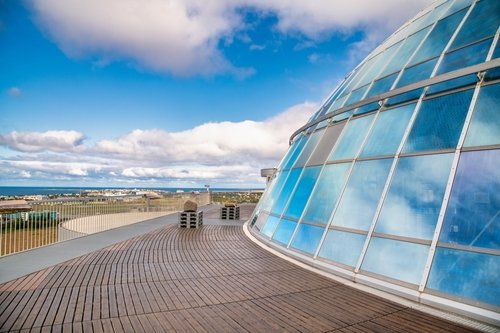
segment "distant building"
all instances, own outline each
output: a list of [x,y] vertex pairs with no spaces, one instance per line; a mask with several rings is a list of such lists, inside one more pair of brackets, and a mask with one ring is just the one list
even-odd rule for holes
[[346,77],[307,124],[293,134],[290,148],[278,168],[254,213],[251,231],[262,240],[285,254],[340,276],[421,302],[448,309],[500,325],[500,45],[499,40],[500,0],[451,0],[436,2],[404,25],[378,47]]

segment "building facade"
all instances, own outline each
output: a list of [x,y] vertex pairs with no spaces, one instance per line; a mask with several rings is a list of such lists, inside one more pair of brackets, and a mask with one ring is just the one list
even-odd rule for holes
[[378,47],[346,77],[307,124],[293,133],[289,150],[280,163],[253,215],[250,225],[250,231],[262,241],[290,256],[340,276],[421,302],[444,308],[499,325],[500,293],[500,48],[499,42],[500,0],[442,0],[436,2],[405,24]]

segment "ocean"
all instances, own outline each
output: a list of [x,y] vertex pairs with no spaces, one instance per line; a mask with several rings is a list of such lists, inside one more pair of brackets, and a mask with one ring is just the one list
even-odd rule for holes
[[[0,186],[0,196],[13,196],[36,195],[76,194],[86,190],[135,190],[133,189],[142,190],[160,190],[170,192],[174,192],[181,190],[185,192],[196,191],[206,191],[206,188],[157,188],[149,187],[145,188],[141,187],[137,188],[115,187],[44,187],[4,186]],[[210,188],[210,191],[217,192],[233,192],[253,190],[263,190],[261,189],[237,188]]]

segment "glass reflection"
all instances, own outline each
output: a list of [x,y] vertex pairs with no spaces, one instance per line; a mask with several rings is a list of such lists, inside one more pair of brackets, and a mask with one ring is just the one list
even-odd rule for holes
[[441,64],[438,69],[437,74],[438,75],[470,66],[486,61],[485,60],[492,42],[492,39],[488,39],[486,40],[461,49],[451,52],[447,53],[443,59]]
[[361,267],[363,270],[383,275],[395,279],[407,282],[413,284],[419,284],[422,277],[423,271],[428,255],[429,246],[395,240],[372,237]]
[[472,300],[490,304],[500,307],[500,280],[497,273],[500,272],[500,256],[488,254],[483,254],[437,247],[429,278],[427,284],[427,288],[450,294],[462,298],[467,298]]
[[452,44],[451,49],[456,48],[495,34],[500,24],[500,1],[496,0],[482,0],[477,2]]
[[303,223],[299,225],[298,230],[291,244],[291,247],[311,254],[314,254],[318,246],[324,231],[324,228],[323,228]]
[[391,75],[384,78],[378,80],[374,82],[371,88],[366,97],[367,98],[372,97],[378,94],[384,93],[390,91],[393,84],[398,74],[399,73],[396,73]]
[[316,147],[319,140],[323,134],[325,130],[319,130],[310,135],[309,139],[297,161],[294,165],[293,167],[295,168],[304,166],[305,164]]
[[287,163],[283,163],[282,169],[289,169],[292,167],[307,141],[307,137],[306,137],[302,135],[301,136],[294,144],[295,148],[292,152],[290,147],[290,152],[291,150],[290,156],[286,162]]
[[272,238],[273,240],[283,244],[287,245],[291,238],[296,227],[297,223],[286,219],[282,219],[279,224]]
[[465,141],[464,146],[475,146],[500,144],[500,112],[498,112],[498,105],[500,105],[500,84],[489,85],[481,88],[474,110]]
[[337,230],[329,230],[323,243],[319,255],[321,257],[350,266],[355,267],[364,244],[366,236]]
[[363,149],[360,155],[361,157],[372,156],[390,155],[395,154],[400,144],[409,121],[413,113],[416,104],[413,103],[385,111],[380,113]]
[[422,156],[401,158],[398,162],[389,190],[376,225],[375,231],[381,233],[428,240],[432,239],[435,227],[441,206],[454,154],[438,154]]
[[328,160],[340,160],[347,159],[355,157],[363,141],[367,134],[369,127],[374,119],[374,115],[367,116],[352,120],[348,123],[341,136],[337,145],[330,155]]
[[440,242],[454,243],[462,245],[496,249],[500,249],[500,150],[484,150],[486,151],[464,152],[461,155],[450,199],[448,205],[440,236]]
[[271,237],[275,229],[278,224],[279,220],[279,218],[275,216],[269,216],[264,227],[261,229],[261,233],[269,237]]
[[286,216],[298,219],[300,217],[309,197],[319,173],[321,169],[320,165],[315,167],[309,167],[305,168],[291,198],[289,203],[285,214]]
[[438,58],[435,58],[415,66],[407,68],[404,71],[396,86],[397,87],[401,87],[416,82],[426,79],[430,78],[433,70],[437,62]]
[[327,224],[334,206],[335,206],[339,193],[345,181],[349,169],[352,163],[342,163],[340,164],[333,164],[325,166],[320,176],[316,187],[311,195],[311,199],[303,219],[310,222],[315,222],[323,224]]
[[381,160],[373,160],[356,162],[343,195],[333,219],[333,225],[347,227],[362,230],[368,230],[371,224],[376,209],[392,163],[393,159],[383,159]]
[[407,140],[403,150],[405,152],[411,152],[456,148],[464,123],[473,93],[472,89],[463,91],[431,99],[425,100],[422,104]]
[[455,31],[467,11],[468,7],[439,21],[437,23],[424,42],[412,59],[410,65],[416,64],[425,60],[438,56],[443,50]]
[[301,168],[298,169],[292,169],[289,174],[288,178],[287,178],[282,190],[277,197],[275,201],[274,208],[273,206],[272,212],[280,216],[283,211],[291,193],[302,170]]
[[261,206],[263,210],[270,211],[279,195],[284,184],[287,178],[290,171],[286,170],[279,173],[277,175],[274,181],[275,181],[274,185],[268,189],[269,193],[266,197],[262,199],[262,203]]
[[366,91],[369,87],[369,85],[364,86],[352,92],[346,102],[346,106],[357,102],[361,100],[361,99],[364,95]]

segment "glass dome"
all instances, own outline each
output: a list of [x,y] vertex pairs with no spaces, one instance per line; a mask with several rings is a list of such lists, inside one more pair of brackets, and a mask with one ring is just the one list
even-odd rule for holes
[[404,25],[378,47],[345,78],[307,124],[293,133],[289,150],[280,163],[255,211],[250,224],[250,231],[261,240],[289,255],[344,277],[429,304],[440,306],[484,320],[499,324],[500,294],[500,50],[499,44],[500,0],[450,0],[436,2]]

